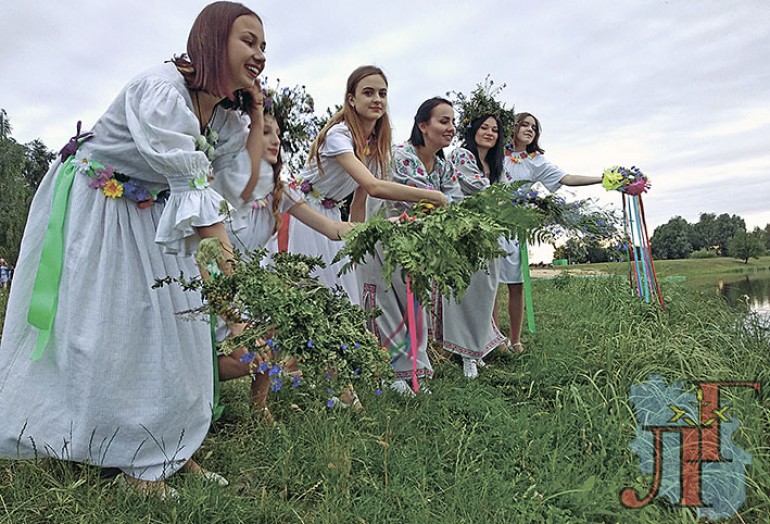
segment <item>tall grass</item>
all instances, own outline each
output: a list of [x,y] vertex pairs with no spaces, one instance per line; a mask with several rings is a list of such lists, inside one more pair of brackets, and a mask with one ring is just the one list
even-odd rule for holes
[[232,486],[221,489],[181,475],[169,481],[183,494],[177,503],[145,499],[100,480],[99,470],[48,460],[36,462],[0,461],[0,522],[202,522],[361,523],[695,523],[693,513],[657,501],[638,511],[620,505],[618,491],[630,485],[645,493],[651,478],[639,472],[639,459],[629,449],[636,423],[628,400],[629,388],[656,372],[668,381],[759,380],[766,389],[760,400],[738,389],[724,398],[733,404],[732,414],[743,421],[735,440],[754,457],[747,473],[747,497],[739,515],[726,522],[770,523],[770,406],[766,398],[770,382],[770,348],[760,329],[748,326],[719,299],[678,286],[664,286],[667,312],[632,296],[624,280],[562,278],[534,284],[538,332],[526,339],[527,351],[521,355],[493,355],[477,381],[468,382],[455,362],[438,363],[431,395],[412,399],[361,392],[367,410],[361,414],[325,408],[286,390],[272,399],[277,426],[267,425],[248,408],[246,382],[225,383],[226,414],[212,430],[197,457],[202,464],[228,476]]

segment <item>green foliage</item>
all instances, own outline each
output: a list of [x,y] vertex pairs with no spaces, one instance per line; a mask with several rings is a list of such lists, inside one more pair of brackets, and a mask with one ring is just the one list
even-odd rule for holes
[[701,248],[696,251],[693,251],[689,256],[689,258],[698,259],[706,259],[715,258],[719,255],[713,250],[705,248]]
[[337,256],[337,260],[350,257],[342,271],[350,270],[354,264],[364,262],[367,255],[373,254],[378,241],[384,246],[383,277],[388,282],[399,268],[409,278],[412,290],[424,305],[430,303],[432,286],[434,282],[441,294],[461,297],[473,274],[480,270],[488,261],[504,254],[497,243],[500,236],[524,235],[544,220],[535,210],[511,205],[511,189],[500,185],[472,196],[451,207],[435,209],[429,204],[415,205],[409,214],[404,213],[397,222],[377,216],[358,226],[345,236],[345,245]]
[[0,108],[0,256],[15,264],[17,259],[31,199],[40,181],[47,171],[54,154],[48,150],[40,140],[35,140],[26,145],[17,143],[11,136],[12,128],[6,112]]
[[445,208],[435,209],[429,204],[416,205],[396,221],[375,217],[358,226],[345,236],[345,245],[335,260],[350,257],[342,271],[349,270],[354,264],[364,262],[367,255],[372,255],[378,242],[384,246],[383,277],[388,282],[399,267],[410,280],[411,288],[423,304],[430,304],[432,284],[436,286],[442,295],[462,297],[473,275],[493,259],[505,253],[499,247],[498,240],[501,236],[525,238],[537,242],[551,241],[566,231],[582,234],[598,234],[606,231],[612,220],[611,215],[601,212],[585,212],[585,201],[569,203],[553,195],[542,197],[521,188],[522,183],[512,184],[495,184],[486,190],[470,196],[458,204]]
[[757,259],[765,253],[765,248],[763,243],[762,232],[758,227],[753,232],[747,233],[745,229],[739,229],[729,241],[729,250],[730,256],[744,261],[744,263],[748,263],[749,258],[755,258]]
[[691,226],[685,219],[680,216],[676,216],[663,225],[659,226],[654,230],[653,235],[650,241],[652,249],[653,255],[656,259],[678,259],[687,258],[694,249],[689,239],[691,232]]
[[[629,510],[620,505],[618,494],[623,487],[649,488],[652,476],[640,474],[638,457],[629,450],[637,424],[628,401],[629,388],[657,372],[669,382],[683,379],[689,386],[700,380],[759,380],[765,386],[770,380],[770,360],[766,341],[713,294],[681,286],[663,287],[670,310],[664,312],[629,295],[626,279],[583,279],[567,277],[555,282],[534,282],[539,333],[527,342],[527,352],[518,356],[492,356],[477,380],[468,382],[455,362],[437,363],[430,396],[408,400],[388,392],[379,397],[363,392],[364,413],[295,408],[282,394],[271,402],[278,426],[265,425],[247,404],[248,379],[223,383],[224,401],[229,407],[195,457],[204,466],[228,476],[230,487],[222,488],[177,474],[168,481],[182,493],[179,502],[160,502],[114,486],[94,469],[56,461],[0,461],[0,523],[42,523],[203,522],[232,523],[256,522],[332,524],[345,523],[399,524],[421,522],[454,524],[517,523],[695,524],[691,511],[655,501],[641,510]],[[736,389],[722,399],[731,405],[728,415],[741,421],[735,440],[752,455],[741,516],[724,522],[770,523],[770,450],[767,445],[767,425],[770,413],[766,400]]]
[[[367,320],[373,315],[352,304],[341,290],[331,290],[309,275],[321,260],[302,255],[285,253],[275,254],[266,266],[261,262],[266,253],[264,249],[236,257],[227,275],[217,269],[225,264],[218,239],[203,240],[195,259],[201,267],[207,267],[212,277],[207,280],[200,279],[168,278],[159,281],[156,285],[178,284],[193,292],[201,291],[206,302],[199,311],[219,315],[233,323],[244,322],[249,326],[241,335],[227,339],[220,347],[225,353],[241,348],[250,348],[249,357],[255,367],[263,362],[268,367],[280,366],[286,358],[294,357],[299,361],[302,372],[302,382],[318,395],[325,394],[328,386],[365,381],[368,389],[374,389],[392,374],[389,357],[365,326]],[[274,389],[280,389],[281,384],[273,379]]]

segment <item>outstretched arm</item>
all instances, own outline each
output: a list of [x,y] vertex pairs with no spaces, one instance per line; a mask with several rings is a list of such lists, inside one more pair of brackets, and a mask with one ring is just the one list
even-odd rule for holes
[[602,176],[589,176],[573,175],[567,174],[561,178],[560,183],[567,186],[583,186],[599,184],[602,182]]
[[317,231],[332,240],[341,240],[341,236],[350,230],[355,225],[350,222],[339,222],[332,220],[314,209],[304,201],[300,201],[291,208],[289,212],[292,216],[309,227]]
[[424,200],[439,206],[447,205],[447,198],[439,191],[417,188],[379,179],[375,177],[359,159],[352,153],[343,153],[335,157],[342,167],[358,184],[368,195],[377,198],[397,201],[416,202]]

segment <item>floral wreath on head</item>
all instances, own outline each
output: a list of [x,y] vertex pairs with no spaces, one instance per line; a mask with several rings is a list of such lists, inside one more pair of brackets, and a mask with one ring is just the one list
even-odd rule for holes
[[506,83],[494,88],[494,82],[488,74],[482,83],[478,83],[468,96],[460,92],[448,92],[447,96],[453,98],[452,102],[459,115],[458,134],[463,139],[470,128],[472,124],[477,118],[489,115],[496,117],[502,127],[500,131],[507,140],[515,124],[515,114],[513,108],[508,109],[495,98],[506,87]]
[[280,128],[281,147],[284,158],[284,163],[288,166],[291,173],[297,173],[304,165],[309,147],[321,128],[321,120],[315,116],[314,99],[307,93],[304,85],[296,85],[291,88],[281,86],[280,79],[276,79],[276,87],[269,87],[267,77],[260,79],[265,98],[264,107],[265,114],[273,116],[276,120]]

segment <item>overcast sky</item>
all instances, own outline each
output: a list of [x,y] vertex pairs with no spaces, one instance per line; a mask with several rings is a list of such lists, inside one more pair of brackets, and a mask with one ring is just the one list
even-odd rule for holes
[[[378,1],[244,1],[263,18],[268,46],[265,75],[286,85],[305,84],[319,111],[342,101],[346,77],[358,65],[373,63],[385,69],[390,82],[389,103],[397,141],[406,140],[416,108],[424,99],[456,89],[467,93],[489,73],[496,83],[507,83],[501,96],[508,105],[537,115],[543,126],[542,144],[549,159],[571,174],[596,175],[612,165],[638,166],[649,175],[653,187],[644,200],[651,231],[677,214],[694,223],[702,212],[739,214],[750,228],[770,222],[770,0],[643,0],[470,1],[396,0]],[[49,148],[58,150],[73,133],[78,118],[89,128],[130,78],[184,50],[190,25],[206,2],[197,0],[1,0],[0,5],[0,108],[7,110],[16,140],[24,143],[40,137]],[[569,190],[578,197],[594,197],[619,207],[620,195],[594,187]]]

